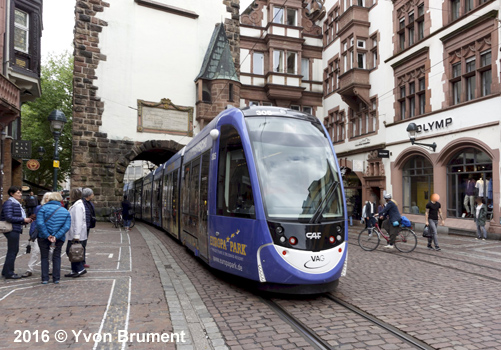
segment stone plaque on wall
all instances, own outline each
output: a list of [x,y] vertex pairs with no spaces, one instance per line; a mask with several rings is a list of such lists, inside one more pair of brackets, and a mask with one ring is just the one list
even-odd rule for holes
[[149,102],[142,100],[138,100],[138,132],[164,133],[178,135],[193,136],[193,107],[186,107],[174,105],[169,99],[162,99],[159,103]]

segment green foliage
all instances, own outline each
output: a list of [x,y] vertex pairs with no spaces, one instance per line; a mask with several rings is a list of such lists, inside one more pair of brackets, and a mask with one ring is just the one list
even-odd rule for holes
[[37,151],[40,146],[44,147],[46,153],[42,160],[40,169],[36,171],[28,170],[24,164],[24,178],[40,185],[52,188],[54,167],[53,169],[54,140],[48,119],[49,114],[56,109],[61,110],[65,115],[68,121],[65,125],[59,143],[59,151],[60,167],[58,173],[58,182],[64,181],[69,176],[70,172],[72,153],[72,106],[73,84],[73,57],[68,52],[58,55],[51,55],[42,63],[41,72],[41,97],[33,101],[23,104],[21,110],[22,140],[32,140],[32,158],[36,160],[39,156]]

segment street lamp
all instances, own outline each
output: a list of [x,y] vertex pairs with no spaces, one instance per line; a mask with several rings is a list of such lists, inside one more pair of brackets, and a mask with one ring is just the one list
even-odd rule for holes
[[39,155],[39,160],[42,160],[46,152],[43,146],[40,146],[37,151]]
[[433,144],[428,144],[415,142],[415,136],[417,131],[417,127],[415,123],[410,123],[407,128],[407,131],[409,135],[410,140],[412,145],[419,145],[424,147],[428,147],[430,148],[435,152],[437,146],[435,142],[431,143]]
[[[54,164],[53,191],[56,192],[58,183],[57,178],[57,174],[59,166],[59,161],[58,142],[65,124],[67,120],[63,112],[59,110],[53,110],[48,117],[50,124],[50,128],[54,138],[55,143],[54,150]],[[40,147],[39,150],[40,153]]]

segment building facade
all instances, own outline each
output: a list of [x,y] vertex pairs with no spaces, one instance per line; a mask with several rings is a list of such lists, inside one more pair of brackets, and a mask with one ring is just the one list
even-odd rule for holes
[[0,0],[0,56],[2,63],[0,70],[0,143],[1,152],[0,165],[0,186],[1,204],[6,200],[8,188],[13,185],[22,186],[23,157],[12,152],[14,144],[21,139],[21,103],[33,100],[41,95],[40,82],[40,58],[41,54],[40,47],[42,31],[42,0]]
[[[499,148],[501,143],[500,114],[501,100],[499,46],[501,1],[467,0],[448,0],[437,5],[427,0],[409,1],[345,0],[289,1],[257,0],[241,13],[241,105],[275,105],[308,111],[324,121],[332,139],[342,167],[346,169],[345,184],[349,213],[354,218],[360,218],[362,205],[367,200],[380,201],[385,192],[392,193],[403,213],[416,222],[424,222],[425,207],[432,193],[438,192],[448,228],[474,230],[472,198],[482,196],[489,208],[489,231],[500,233],[500,181]],[[407,130],[410,123],[415,123],[417,130],[416,143],[437,144],[436,149],[411,144]]]

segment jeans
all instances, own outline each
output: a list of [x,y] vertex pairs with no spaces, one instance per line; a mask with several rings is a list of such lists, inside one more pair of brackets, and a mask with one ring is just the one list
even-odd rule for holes
[[[71,262],[71,268],[73,273],[78,273],[84,270],[84,261],[80,261],[82,262]],[[81,243],[84,249],[84,259],[85,261],[86,246],[87,240],[80,240],[79,242]],[[74,241],[70,240],[69,240],[66,247],[66,252],[68,256],[69,250]]]
[[428,247],[431,247],[432,245],[432,239],[435,247],[436,248],[438,248],[437,230],[438,224],[438,220],[434,220],[430,219],[428,220],[429,226],[429,232],[433,234],[433,236],[432,237],[428,237]]
[[4,233],[7,240],[7,252],[3,269],[2,270],[2,276],[9,277],[15,274],[15,262],[17,255],[19,251],[19,240],[21,232],[12,231]]
[[487,237],[487,233],[485,227],[485,225],[481,225],[477,224],[477,236],[478,238],[482,238],[486,239]]
[[373,217],[369,217],[369,220],[366,219],[366,226],[367,228],[371,228],[374,227],[376,222],[376,218]]
[[[38,238],[38,244],[40,248],[41,258],[41,269],[42,281],[49,281],[49,258],[51,242],[47,239]],[[59,281],[61,272],[61,254],[62,248],[64,241],[60,240],[56,240],[54,250],[52,256],[53,269],[52,273],[53,281]]]
[[128,228],[129,226],[130,228],[131,220],[131,219],[126,220],[125,218],[124,221],[124,227]]

